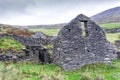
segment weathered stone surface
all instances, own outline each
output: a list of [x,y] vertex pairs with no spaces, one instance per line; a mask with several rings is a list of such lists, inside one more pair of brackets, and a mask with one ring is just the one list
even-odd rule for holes
[[58,36],[51,36],[49,40],[50,40],[50,44],[51,42],[52,44],[56,41],[57,37]]
[[[36,62],[48,63],[52,62],[51,61],[48,49],[44,48],[41,44],[47,43],[46,42],[44,39],[40,38],[32,38],[26,37],[28,38],[24,37],[23,37],[15,35],[4,34],[0,34],[0,38],[10,37],[14,39],[19,42],[25,46],[27,47],[24,49],[26,55],[24,56],[22,56],[22,60],[26,60],[27,59],[32,60]],[[15,56],[14,52],[7,50],[9,51],[5,52],[7,54],[4,54],[0,55],[0,61],[11,60],[12,60],[16,57],[16,59],[18,62],[19,58],[20,57],[16,56]],[[8,55],[10,54],[14,54],[12,55]],[[0,53],[2,53],[1,50]]]
[[104,30],[108,33],[119,33],[120,32],[120,28],[114,28],[112,29],[106,29]]
[[120,40],[116,40],[115,42],[115,46],[118,48],[120,48]]
[[38,38],[47,39],[47,37],[44,33],[40,32],[35,33],[33,36],[32,34],[32,38]]
[[29,46],[26,46],[26,48],[24,50],[27,58],[36,62],[39,63],[39,62],[44,63],[51,63],[51,59],[47,48],[45,48],[40,46],[33,45]]
[[117,59],[120,59],[120,51],[119,51],[115,54],[117,54]]
[[12,50],[8,50],[3,52],[1,50],[0,55],[0,61],[12,61],[16,62],[24,60],[24,53],[20,52],[16,52]]
[[0,38],[9,37],[13,38],[14,39],[24,45],[36,45],[43,44],[47,44],[47,40],[40,38],[35,38],[27,37],[23,37],[15,35],[5,34],[0,34]]
[[[80,14],[67,25],[62,28],[58,34],[57,38],[54,44],[53,55],[53,61],[61,66],[66,70],[76,69],[81,67],[82,66],[86,64],[89,64],[97,62],[104,62],[105,55],[110,55],[110,59],[116,58],[116,57],[113,53],[117,52],[116,51],[114,47],[106,40],[105,33],[102,29],[87,17],[82,14]],[[84,24],[84,27],[85,29],[82,28],[82,24]],[[82,31],[85,30],[85,33]],[[85,34],[84,36],[82,35]]]

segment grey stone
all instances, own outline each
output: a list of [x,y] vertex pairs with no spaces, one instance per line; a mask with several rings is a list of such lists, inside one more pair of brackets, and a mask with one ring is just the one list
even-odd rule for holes
[[120,51],[118,52],[117,53],[117,59],[120,59]]
[[23,59],[24,53],[20,52],[18,52],[18,53],[12,50],[8,50],[3,53],[1,51],[0,56],[0,61],[12,61],[16,62],[24,60]]
[[[8,37],[12,38],[17,41],[24,45],[26,48],[23,49],[23,50],[25,54],[25,56],[22,56],[22,58],[27,59],[29,58],[29,60],[34,60],[36,62],[48,63],[52,62],[50,57],[48,49],[47,49],[41,45],[44,44],[47,42],[47,41],[41,38],[35,38],[27,37],[23,37],[15,35],[5,34],[0,34],[0,38],[3,38]],[[10,59],[14,60],[13,59],[15,60],[15,58],[18,62],[20,56],[17,55],[16,57],[15,54],[12,53],[16,53],[15,52],[8,50],[9,51],[4,53],[7,53],[4,55],[0,55],[0,60],[5,60],[10,58],[8,57],[13,57],[9,59],[12,60]],[[0,52],[1,54],[1,50]],[[18,52],[17,54],[19,54]],[[7,54],[7,56],[5,55]]]
[[14,39],[24,45],[36,45],[43,44],[47,44],[48,41],[44,39],[40,38],[35,38],[27,37],[23,37],[15,35],[5,34],[0,34],[0,38],[10,37]]
[[44,33],[40,32],[35,33],[33,36],[32,34],[32,38],[38,38],[47,39],[47,37]]
[[119,50],[120,46],[120,40],[116,40],[115,43],[115,45]]
[[57,36],[51,36],[50,40],[50,44],[51,42],[53,44],[57,38]]
[[[92,21],[87,17],[82,14],[80,14],[74,19],[72,21],[62,28],[58,34],[56,41],[54,42],[53,55],[53,59],[54,63],[56,63],[61,66],[66,70],[70,70],[77,69],[85,65],[86,64],[90,64],[98,62],[104,62],[105,55],[110,55],[111,60],[116,58],[113,53],[116,53],[116,48],[111,45],[106,39],[105,33],[96,23]],[[84,26],[83,26],[82,24],[84,24]],[[85,34],[84,36],[82,35]],[[84,29],[82,28],[84,27]]]
[[47,49],[43,47],[42,48],[39,44],[39,46],[33,45],[30,46],[29,44],[28,46],[25,47],[27,48],[24,48],[25,53],[27,58],[32,60],[33,61],[38,62],[36,63],[41,63],[39,62],[44,63],[51,63],[51,61],[52,63],[51,58]]
[[104,30],[108,33],[119,33],[120,32],[120,28],[114,28],[112,29],[106,29]]

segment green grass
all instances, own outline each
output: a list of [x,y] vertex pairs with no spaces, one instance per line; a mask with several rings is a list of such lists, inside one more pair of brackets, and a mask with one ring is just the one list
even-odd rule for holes
[[21,51],[22,47],[23,47],[20,43],[11,38],[1,38],[0,41],[0,48],[1,50],[5,50],[12,49],[16,51]]
[[120,40],[119,37],[120,37],[120,33],[113,33],[115,34],[110,33],[106,33],[106,36],[107,40],[111,42],[112,43],[116,42],[114,41],[116,40]]
[[56,36],[58,32],[60,29],[52,29],[54,28],[50,29],[40,28],[36,29],[29,29],[30,31],[37,32],[41,31],[42,32],[46,34],[47,35],[52,36]]
[[[116,61],[112,61],[111,65],[109,66],[102,63],[99,63],[86,65],[79,69],[70,71],[65,71],[58,66],[54,64],[46,64],[44,65],[32,63],[18,63],[12,64],[14,63],[7,64],[7,67],[5,63],[1,63],[0,68],[0,75],[3,74],[5,75],[6,79],[3,79],[5,80],[10,80],[8,79],[7,78],[13,75],[14,73],[18,73],[14,75],[11,80],[13,80],[13,79],[16,75],[19,79],[15,79],[18,80],[48,80],[49,77],[49,80],[84,80],[80,78],[86,76],[92,78],[90,79],[94,80],[95,77],[100,77],[105,79],[103,80],[120,80],[120,60],[114,60]],[[3,72],[4,70],[8,70],[4,72]],[[43,79],[45,77],[48,79]],[[2,75],[1,77],[3,77]],[[9,73],[11,74],[8,74]],[[23,78],[25,79],[22,79]]]
[[107,23],[103,24],[100,24],[101,27],[105,29],[109,29],[116,28],[120,28],[120,23]]

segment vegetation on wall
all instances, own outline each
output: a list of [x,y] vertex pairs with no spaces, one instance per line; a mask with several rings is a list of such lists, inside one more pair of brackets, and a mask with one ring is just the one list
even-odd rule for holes
[[23,46],[23,45],[13,39],[8,37],[9,38],[1,38],[0,41],[0,50],[4,51],[5,50],[9,50],[10,49],[16,51],[21,51],[21,50]]

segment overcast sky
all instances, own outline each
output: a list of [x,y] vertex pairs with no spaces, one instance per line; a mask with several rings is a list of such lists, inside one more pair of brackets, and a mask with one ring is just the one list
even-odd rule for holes
[[63,23],[68,22],[79,14],[84,14],[89,17],[101,12],[107,9],[115,7],[120,6],[120,0],[0,0],[0,23],[16,25],[31,25],[46,24],[50,24]]

